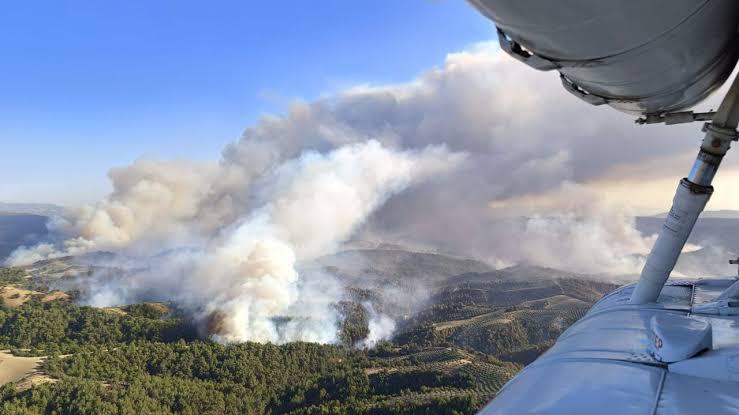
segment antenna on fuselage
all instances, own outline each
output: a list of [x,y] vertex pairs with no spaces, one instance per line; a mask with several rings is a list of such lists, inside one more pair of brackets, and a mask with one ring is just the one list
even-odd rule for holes
[[[738,265],[739,267],[739,258],[737,258],[735,259],[729,260],[729,264],[734,265]],[[739,278],[739,268],[738,266],[737,274],[737,278]]]
[[704,124],[703,131],[706,133],[699,152],[688,177],[681,180],[676,191],[671,208],[665,220],[658,237],[648,257],[637,285],[630,299],[630,304],[642,304],[656,302],[663,287],[673,269],[698,217],[713,193],[712,181],[724,156],[728,150],[732,141],[736,141],[738,137],[736,129],[739,122],[739,82],[736,77],[716,113],[712,117],[712,122]]

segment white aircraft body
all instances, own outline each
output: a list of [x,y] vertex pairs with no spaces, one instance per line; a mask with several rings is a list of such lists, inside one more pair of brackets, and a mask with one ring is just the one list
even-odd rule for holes
[[518,60],[538,70],[558,71],[564,88],[589,104],[604,105],[639,116],[636,122],[674,124],[704,120],[704,138],[692,170],[678,184],[672,207],[636,284],[627,285],[605,296],[581,319],[564,332],[553,347],[513,378],[480,414],[644,414],[739,414],[739,278],[676,280],[668,279],[697,219],[714,191],[711,183],[731,143],[739,138],[739,82],[735,79],[717,111],[695,112],[688,110],[722,85],[734,70],[739,54],[739,0],[468,0],[476,8],[496,24],[501,48]]

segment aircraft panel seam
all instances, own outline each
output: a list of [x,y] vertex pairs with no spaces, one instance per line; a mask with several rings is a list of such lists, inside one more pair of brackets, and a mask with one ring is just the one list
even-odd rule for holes
[[687,315],[689,316],[692,315],[692,311],[695,300],[696,292],[696,285],[694,282],[691,287],[690,303],[690,307]]
[[651,415],[656,415],[657,413],[658,408],[661,395],[666,378],[667,374],[667,370],[663,370],[665,371],[662,371],[658,387],[655,395],[655,399],[653,405],[651,413]]

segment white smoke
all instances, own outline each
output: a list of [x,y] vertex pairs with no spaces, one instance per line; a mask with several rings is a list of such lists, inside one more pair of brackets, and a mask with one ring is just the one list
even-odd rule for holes
[[391,338],[396,328],[396,322],[390,317],[384,314],[377,312],[369,302],[362,305],[368,313],[369,318],[368,325],[369,335],[357,345],[361,348],[369,348],[373,347],[380,341]]
[[22,266],[29,265],[42,260],[62,256],[62,255],[54,245],[49,243],[41,243],[31,247],[22,246],[13,251],[6,261],[6,264],[12,266]]
[[524,262],[582,273],[622,275],[627,274],[638,274],[654,241],[655,236],[644,236],[636,229],[635,218],[625,206],[612,204],[587,187],[570,182],[564,182],[554,191],[532,196],[517,197],[498,201],[490,207],[502,215],[509,216],[513,213],[518,215],[515,219],[496,223],[495,228],[503,231],[509,243],[500,245],[494,253],[498,258],[503,258],[507,261]]
[[[542,265],[560,265],[581,270],[603,269],[608,272],[638,271],[628,251],[643,252],[644,244],[637,234],[623,230],[634,227],[627,208],[592,203],[584,184],[624,165],[647,163],[660,166],[660,174],[672,174],[667,164],[655,161],[656,156],[669,160],[693,150],[695,140],[679,140],[679,134],[695,137],[695,128],[679,126],[670,127],[634,126],[630,118],[607,108],[588,106],[565,92],[553,74],[532,71],[506,56],[491,44],[480,44],[466,51],[450,54],[443,65],[404,85],[358,87],[311,103],[294,103],[284,117],[268,117],[246,131],[240,141],[227,147],[218,165],[140,161],[127,168],[112,170],[113,195],[96,206],[84,209],[68,224],[58,229],[67,236],[63,252],[74,253],[91,249],[127,249],[144,253],[161,246],[176,246],[206,240],[266,200],[251,190],[270,169],[310,148],[322,154],[344,145],[374,139],[391,148],[421,149],[429,145],[447,145],[450,150],[470,154],[464,164],[452,174],[434,177],[387,202],[358,231],[363,235],[439,247],[445,250],[513,264],[524,259]],[[564,199],[557,190],[570,183],[583,192],[570,191],[566,202],[553,209],[529,210],[521,215],[547,217],[531,222],[524,231],[530,238],[518,238],[498,216],[491,204],[515,210],[515,201],[533,196]],[[32,252],[18,251],[12,261],[19,264],[39,257]],[[316,218],[304,232],[333,228],[320,220],[334,218]],[[572,218],[584,219],[576,231],[564,232]],[[567,239],[561,244],[548,244],[550,234]]]
[[[336,317],[328,305],[341,295],[340,284],[323,277],[324,284],[306,280],[296,271],[300,264],[335,251],[346,239],[368,235],[391,241],[408,241],[507,264],[524,262],[585,272],[621,274],[637,272],[653,240],[637,233],[630,208],[607,201],[588,183],[604,183],[610,172],[640,164],[659,165],[658,175],[680,177],[682,169],[671,162],[694,150],[696,133],[694,126],[634,126],[629,117],[603,107],[591,107],[564,92],[553,73],[535,72],[506,56],[490,43],[449,55],[442,65],[403,85],[363,86],[309,103],[295,102],[282,117],[265,117],[224,150],[220,162],[206,163],[140,160],[127,167],[110,170],[113,193],[97,204],[79,209],[66,220],[51,225],[61,242],[17,250],[8,262],[18,265],[52,257],[104,249],[136,255],[167,252],[123,285],[107,284],[96,288],[91,301],[108,302],[139,298],[146,293],[159,293],[194,307],[217,339],[275,341],[304,340],[332,341]],[[387,333],[388,323],[377,320],[374,333]]]
[[[335,314],[330,311],[330,302],[338,299],[327,292],[321,293],[321,302],[294,308],[298,301],[306,302],[305,294],[300,292],[296,262],[309,260],[334,252],[338,244],[350,237],[359,224],[391,195],[400,191],[415,181],[449,169],[461,161],[461,157],[440,148],[430,148],[420,152],[390,152],[374,140],[366,143],[344,146],[326,155],[309,153],[287,162],[268,175],[258,192],[260,200],[268,201],[210,243],[190,276],[186,293],[197,287],[207,300],[206,311],[222,313],[216,338],[227,341],[250,340],[280,342],[295,340],[326,342],[336,340]],[[292,319],[282,333],[275,324],[273,317],[288,316]]]
[[309,151],[275,166],[253,180],[248,190],[251,204],[242,217],[219,228],[199,221],[211,185],[206,182],[220,177],[208,167],[201,178],[194,172],[174,172],[172,167],[192,167],[179,164],[136,162],[129,171],[119,170],[111,174],[117,187],[113,195],[96,206],[82,209],[74,221],[66,226],[81,235],[63,242],[63,251],[53,253],[49,244],[17,252],[14,258],[35,258],[72,254],[69,246],[87,246],[91,249],[139,249],[141,245],[161,244],[158,250],[178,248],[186,241],[188,250],[167,254],[148,264],[149,269],[124,279],[95,286],[88,301],[94,305],[107,306],[135,300],[143,295],[174,299],[196,311],[202,317],[207,332],[217,340],[227,342],[242,341],[283,342],[300,340],[322,342],[336,341],[336,315],[331,305],[341,299],[341,290],[330,281],[302,281],[296,269],[297,263],[332,253],[340,243],[348,239],[362,222],[391,196],[411,185],[432,175],[445,173],[460,164],[464,157],[438,146],[418,150],[394,151],[373,140],[345,145],[325,154]]

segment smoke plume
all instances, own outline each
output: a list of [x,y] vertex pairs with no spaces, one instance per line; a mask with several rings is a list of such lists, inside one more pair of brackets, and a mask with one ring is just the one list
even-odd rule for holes
[[[137,162],[127,170],[116,170],[111,175],[116,186],[114,193],[96,206],[82,209],[72,222],[62,224],[64,231],[80,235],[63,242],[63,252],[48,252],[49,246],[35,247],[34,255],[63,255],[78,252],[82,249],[130,249],[135,251],[158,244],[160,248],[188,248],[165,253],[147,264],[148,269],[121,280],[95,286],[88,302],[97,305],[134,301],[145,296],[172,299],[190,308],[203,321],[207,331],[214,339],[226,342],[241,341],[283,342],[296,340],[331,342],[336,339],[336,316],[330,305],[342,298],[340,290],[326,275],[321,282],[301,280],[295,264],[334,252],[339,244],[349,238],[366,217],[390,197],[416,182],[454,168],[465,158],[440,146],[416,150],[394,151],[373,140],[340,146],[324,154],[310,150],[271,167],[249,181],[247,207],[241,216],[227,223],[203,221],[212,189],[221,184],[206,181],[219,179],[223,173],[207,166],[202,176],[188,171],[192,166],[187,164]],[[14,257],[16,261],[29,252],[19,250]]]
[[[589,106],[564,92],[553,74],[529,70],[487,43],[448,56],[443,64],[402,85],[361,86],[311,102],[295,102],[283,116],[269,116],[245,131],[240,140],[226,147],[219,162],[160,161],[144,160],[110,171],[113,193],[95,205],[83,207],[50,224],[59,241],[17,250],[8,262],[18,265],[52,257],[101,250],[151,257],[144,270],[123,282],[92,287],[89,302],[100,305],[136,300],[148,295],[166,296],[189,306],[214,338],[224,341],[335,341],[335,313],[330,305],[342,297],[341,283],[326,275],[300,275],[301,264],[336,251],[344,241],[367,238],[421,244],[502,264],[525,262],[583,272],[614,274],[637,273],[653,240],[636,231],[630,206],[616,204],[591,184],[607,187],[612,173],[644,174],[623,166],[658,165],[650,174],[678,179],[686,166],[673,162],[694,151],[698,141],[679,138],[699,136],[693,126],[634,126],[629,117],[607,108]],[[374,315],[371,343],[392,332],[393,322]]]

